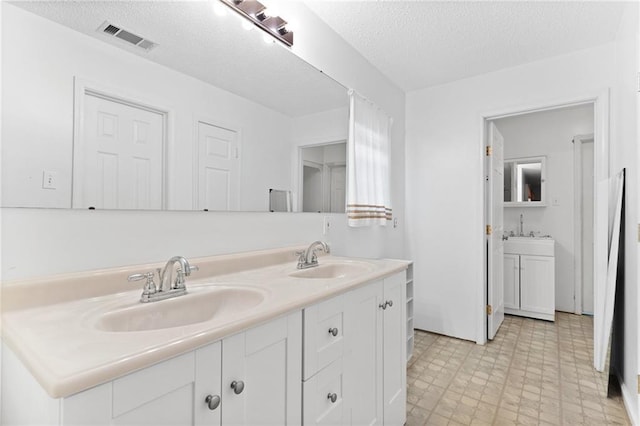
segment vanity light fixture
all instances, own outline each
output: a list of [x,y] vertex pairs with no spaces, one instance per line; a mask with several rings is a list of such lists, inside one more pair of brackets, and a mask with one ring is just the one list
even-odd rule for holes
[[261,29],[286,45],[290,47],[293,45],[293,32],[286,28],[287,22],[279,16],[269,16],[266,6],[256,0],[214,0],[223,3],[247,19]]

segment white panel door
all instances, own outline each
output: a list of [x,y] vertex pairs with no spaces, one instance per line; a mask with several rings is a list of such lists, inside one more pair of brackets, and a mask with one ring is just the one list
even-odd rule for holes
[[346,166],[335,166],[331,167],[330,178],[331,176],[330,188],[330,212],[335,213],[344,213],[346,206]]
[[239,171],[238,138],[237,132],[200,121],[197,127],[198,152],[197,161],[197,210],[207,209],[213,211],[231,211],[239,209],[238,201],[239,197]]
[[302,321],[300,312],[271,321],[264,325],[224,339],[222,343],[223,362],[222,383],[222,424],[226,426],[233,425],[268,425],[281,426],[302,424]]
[[520,255],[520,274],[521,310],[550,314],[554,314],[555,308],[554,276],[555,272],[555,261],[553,257],[543,256]]
[[377,281],[350,292],[346,295],[345,332],[345,389],[347,405],[351,412],[351,419],[346,423],[353,425],[383,425],[383,312],[380,306],[383,302],[383,281]]
[[491,146],[491,155],[487,156],[488,168],[487,222],[491,227],[492,232],[487,238],[487,253],[488,259],[487,264],[488,272],[487,293],[488,303],[492,308],[491,313],[488,313],[488,338],[493,339],[504,319],[503,270],[504,253],[503,234],[503,218],[504,170],[503,151],[504,139],[493,122],[489,122],[489,139]]
[[504,307],[512,309],[520,309],[520,280],[519,276],[520,272],[519,263],[520,258],[519,255],[509,254],[504,254]]
[[100,209],[161,209],[163,205],[163,190],[164,116],[156,112],[85,93],[84,99],[82,139],[74,148],[73,208],[94,207]]
[[383,330],[384,334],[383,343],[383,373],[384,425],[404,425],[406,414],[406,276],[404,272],[384,279],[384,300],[388,306],[383,311]]

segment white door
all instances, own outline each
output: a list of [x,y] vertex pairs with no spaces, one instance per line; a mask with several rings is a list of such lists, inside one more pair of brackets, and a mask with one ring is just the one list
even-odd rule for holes
[[198,149],[197,168],[197,204],[196,209],[200,210],[221,211],[231,211],[238,210],[239,188],[239,173],[238,136],[237,132],[200,121],[197,130]]
[[406,409],[406,285],[406,276],[404,272],[384,279],[384,300],[388,305],[383,311],[384,318],[383,323],[383,360],[384,364],[383,371],[384,425],[401,425],[405,423]]
[[298,425],[302,422],[302,326],[301,313],[297,312],[222,340],[222,421],[222,425],[271,425],[275,426]]
[[330,198],[330,212],[335,213],[345,213],[346,197],[346,166],[335,166],[331,167]]
[[164,115],[144,108],[118,102],[86,93],[84,98],[82,140],[74,148],[73,208],[94,207],[100,209],[161,209],[163,205],[163,185]]
[[323,166],[312,162],[305,161],[303,167],[303,212],[322,212],[323,186]]
[[503,278],[504,247],[503,240],[503,205],[504,183],[504,168],[503,153],[504,139],[493,122],[489,122],[490,155],[486,155],[487,161],[487,223],[490,227],[491,232],[487,236],[487,265],[488,271],[487,294],[487,303],[492,307],[488,312],[488,338],[493,339],[504,319],[504,300],[503,293],[504,289]]
[[593,142],[584,142],[581,147],[582,175],[582,206],[581,210],[582,218],[582,307],[582,313],[594,314],[594,288],[593,275],[594,237],[593,233],[594,225],[593,219],[594,191],[594,154],[593,150],[594,146]]
[[520,280],[519,255],[511,254],[504,254],[504,307],[512,309],[520,309]]

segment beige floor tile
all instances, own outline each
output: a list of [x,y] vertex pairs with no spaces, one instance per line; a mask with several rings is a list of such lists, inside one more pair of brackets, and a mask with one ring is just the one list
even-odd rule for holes
[[593,318],[557,312],[555,323],[511,316],[507,316],[495,339],[482,347],[474,343],[416,330],[414,355],[408,366],[407,425],[630,425],[621,398],[607,399],[608,373],[599,373],[593,369]]

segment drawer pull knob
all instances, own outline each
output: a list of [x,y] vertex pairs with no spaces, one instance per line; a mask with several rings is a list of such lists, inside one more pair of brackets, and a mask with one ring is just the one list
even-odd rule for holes
[[338,328],[334,327],[328,330],[329,334],[330,334],[335,337],[336,336],[338,335]]
[[243,392],[245,385],[243,381],[233,381],[230,386],[234,391],[235,394],[240,394]]
[[389,306],[387,307],[392,307],[393,305],[393,301],[391,300],[390,300],[385,303]]
[[215,410],[220,404],[221,400],[220,396],[216,395],[215,396],[211,395],[209,395],[205,398],[205,402],[207,403],[209,409],[211,410]]
[[329,393],[327,397],[331,402],[331,403],[335,403],[337,400],[337,394],[335,393]]

